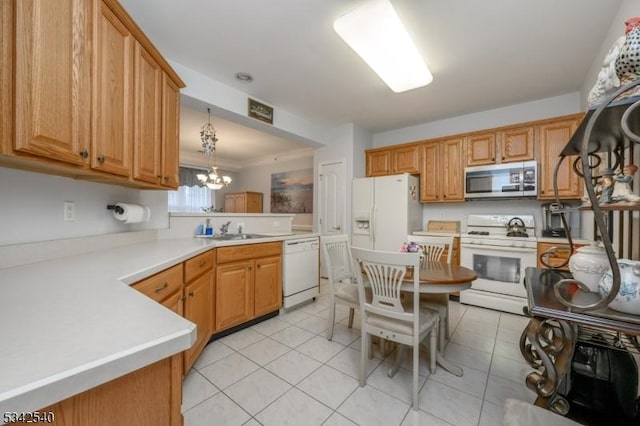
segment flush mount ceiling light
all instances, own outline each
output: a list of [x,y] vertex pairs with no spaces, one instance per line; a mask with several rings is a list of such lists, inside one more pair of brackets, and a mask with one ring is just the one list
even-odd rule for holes
[[245,83],[249,83],[253,81],[254,80],[253,76],[247,73],[241,72],[239,72],[235,74],[235,78],[240,81]]
[[393,7],[388,0],[369,0],[360,7],[349,12],[334,21],[334,29],[340,36],[378,75],[393,91],[397,93],[409,90],[429,84],[433,77],[409,36]]
[[211,123],[210,114],[210,108],[208,108],[208,123],[201,128],[200,135],[204,154],[208,157],[209,162],[213,156],[213,162],[207,172],[196,175],[201,184],[206,186],[211,189],[217,190],[227,186],[231,183],[232,179],[228,176],[224,176],[218,175],[216,164],[216,142],[218,141],[215,129]]

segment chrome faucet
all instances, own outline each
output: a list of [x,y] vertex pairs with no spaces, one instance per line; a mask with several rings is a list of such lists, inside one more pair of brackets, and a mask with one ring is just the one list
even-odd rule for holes
[[242,224],[240,224],[237,226],[237,230],[238,234],[242,234],[242,230],[243,230]]
[[222,225],[221,226],[220,230],[219,230],[221,235],[225,235],[228,233],[230,224],[231,224],[231,221],[229,221]]

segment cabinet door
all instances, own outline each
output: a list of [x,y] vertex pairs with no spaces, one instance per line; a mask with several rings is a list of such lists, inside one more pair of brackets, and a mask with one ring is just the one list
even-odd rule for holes
[[440,189],[441,183],[438,171],[439,167],[439,142],[430,142],[423,145],[422,146],[420,178],[420,202],[432,202],[439,201],[440,195]]
[[446,140],[441,142],[441,153],[440,160],[442,201],[449,202],[460,201],[464,201],[464,189],[463,156],[464,151],[463,144],[463,139],[459,138]]
[[135,43],[134,67],[135,73],[134,118],[134,144],[133,175],[134,179],[157,184],[162,183],[161,160],[161,148],[162,144],[161,131],[161,96],[162,72],[158,64],[152,57],[139,43]]
[[94,135],[91,162],[92,168],[114,174],[126,176],[130,176],[133,135],[133,86],[133,39],[131,34],[117,16],[104,3],[99,2],[97,42],[95,68],[96,90],[94,94]]
[[254,285],[254,316],[257,317],[278,310],[282,305],[282,267],[281,256],[265,258],[256,260],[255,278]]
[[532,126],[522,127],[523,128],[510,129],[498,132],[498,138],[500,142],[501,150],[501,162],[526,161],[534,159],[534,129]]
[[17,151],[75,164],[85,164],[91,139],[91,45],[93,24],[92,2],[79,0],[41,1],[35,0],[14,1],[16,38],[15,57],[15,107],[16,115],[14,147]]
[[197,325],[197,334],[196,341],[192,347],[184,352],[184,374],[189,370],[208,341],[211,336],[211,320],[212,292],[213,272],[209,271],[185,287],[184,317]]
[[495,156],[496,138],[495,132],[473,135],[466,138],[467,159],[466,166],[493,164],[496,160]]
[[167,187],[177,189],[179,185],[179,131],[180,109],[180,90],[167,75],[163,73],[162,82],[162,168],[162,184]]
[[253,261],[243,261],[220,265],[216,268],[216,290],[215,295],[216,307],[215,311],[216,320],[215,329],[218,331],[243,323],[253,318]]
[[262,193],[250,192],[252,193],[247,193],[246,204],[246,213],[263,213],[263,197]]
[[367,177],[388,175],[392,173],[391,160],[391,150],[384,150],[382,151],[366,152],[366,175]]
[[164,300],[161,304],[172,311],[181,316],[185,315],[184,314],[184,305],[183,300],[182,289],[175,292],[170,296]]
[[[559,156],[562,150],[576,130],[579,123],[579,119],[567,119],[539,126],[540,150],[540,158],[539,179],[540,185],[538,199],[545,200],[550,200],[554,199],[553,177],[555,167],[560,159]],[[561,199],[579,199],[582,195],[582,180],[574,173],[572,165],[576,158],[575,156],[570,156],[565,158],[558,172],[558,194]]]
[[420,165],[420,146],[418,145],[393,149],[392,158],[392,173],[408,173],[415,174],[419,173]]

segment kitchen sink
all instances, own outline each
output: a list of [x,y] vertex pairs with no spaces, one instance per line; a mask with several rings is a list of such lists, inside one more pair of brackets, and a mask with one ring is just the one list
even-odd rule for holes
[[225,241],[246,240],[262,238],[268,238],[268,235],[256,234],[252,234],[249,233],[245,234],[231,234],[217,235],[209,236],[208,238],[218,241]]

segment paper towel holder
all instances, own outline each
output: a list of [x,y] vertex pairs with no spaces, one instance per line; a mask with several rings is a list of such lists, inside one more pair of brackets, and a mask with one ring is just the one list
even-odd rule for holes
[[124,213],[124,209],[120,206],[116,205],[107,205],[107,209],[110,210],[115,210],[113,211],[117,214],[121,214]]

